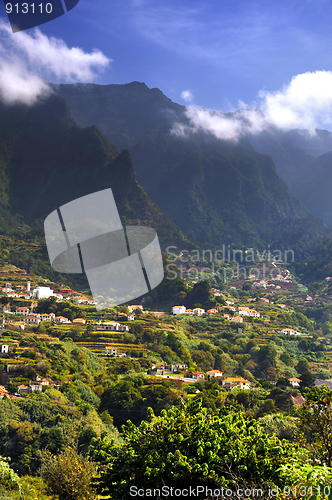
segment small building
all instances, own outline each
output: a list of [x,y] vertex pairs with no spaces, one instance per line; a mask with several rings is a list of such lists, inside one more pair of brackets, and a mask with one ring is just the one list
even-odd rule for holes
[[115,347],[109,346],[105,346],[105,354],[107,355],[111,355],[116,356],[117,354],[117,348]]
[[204,380],[205,378],[205,377],[204,373],[197,371],[193,371],[195,372],[189,372],[186,376],[186,377],[191,378],[195,380]]
[[194,308],[193,311],[193,315],[196,316],[203,316],[201,315],[205,314],[205,309],[199,308]]
[[230,321],[233,322],[238,323],[242,323],[243,321],[243,317],[241,316],[234,316],[232,317],[231,317]]
[[138,309],[142,311],[143,313],[144,309],[142,305],[130,305],[132,306],[128,306],[128,308],[130,312],[134,311]]
[[17,390],[18,394],[27,393],[25,394],[30,394],[32,392],[31,388],[25,385],[20,385]]
[[29,328],[29,326],[26,322],[22,321],[18,321],[20,322],[14,322],[9,325],[10,326],[17,328],[19,328],[23,330],[25,330]]
[[247,306],[239,306],[237,309],[238,316],[239,315],[243,315],[248,316],[250,311],[250,308]]
[[186,311],[186,307],[182,305],[183,306],[173,306],[172,309],[172,314],[175,315],[180,314],[184,314]]
[[223,375],[223,373],[221,371],[217,370],[209,370],[211,371],[207,371],[206,374],[207,375],[211,377],[216,377],[216,378],[224,376]]
[[42,391],[42,385],[40,383],[36,382],[31,382],[30,384],[30,388],[32,392],[38,391]]
[[241,377],[229,377],[222,380],[222,387],[229,389],[239,388],[242,389],[249,389],[250,387],[250,381],[247,380]]
[[251,317],[259,318],[260,317],[260,313],[257,311],[253,309],[249,312],[248,316]]
[[186,370],[188,369],[188,366],[184,364],[174,364],[176,365],[171,365],[170,367],[170,371],[172,372],[176,372]]
[[37,299],[38,300],[51,297],[52,295],[53,297],[53,291],[51,288],[47,287],[45,287],[37,286],[33,291],[33,295],[32,293],[33,298]]
[[208,315],[213,315],[218,313],[218,309],[214,308],[207,310]]
[[1,354],[7,354],[9,351],[9,346],[7,345],[1,345]]
[[60,316],[54,318],[54,323],[59,324],[71,324],[71,322],[68,318]]
[[3,399],[4,397],[9,395],[8,389],[7,391],[5,388],[6,387],[0,386],[0,399]]
[[129,327],[126,325],[121,324],[116,322],[105,322],[101,323],[98,323],[93,325],[96,330],[99,331],[121,331],[119,332],[129,331]]
[[26,317],[25,316],[24,321],[28,324],[30,324],[39,325],[39,324],[41,321],[41,319],[37,317],[39,316],[34,315],[30,315]]
[[86,320],[83,318],[76,318],[73,320],[73,324],[86,324]]
[[292,386],[293,387],[300,387],[301,380],[295,377],[291,377],[293,378],[289,378],[288,380]]
[[49,380],[48,380],[44,378],[42,378],[37,375],[35,378],[36,383],[38,383],[42,385],[43,386],[49,386]]
[[281,330],[278,330],[278,333],[281,333],[287,335],[302,335],[301,332],[297,332],[296,330],[289,328],[285,328]]
[[16,310],[16,314],[25,315],[23,316],[27,316],[31,313],[30,312],[29,308],[24,307],[20,307]]

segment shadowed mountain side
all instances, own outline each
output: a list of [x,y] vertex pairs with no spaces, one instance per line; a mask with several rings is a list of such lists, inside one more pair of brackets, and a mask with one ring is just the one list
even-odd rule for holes
[[183,245],[185,241],[179,230],[159,209],[149,198],[144,190],[137,182],[132,160],[128,151],[119,152],[99,131],[95,126],[82,129],[71,118],[69,109],[64,99],[54,95],[49,99],[30,108],[22,105],[8,106],[0,105],[0,207],[12,214],[17,213],[23,215],[26,221],[30,223],[37,218],[44,218],[56,208],[77,198],[107,188],[112,188],[119,212],[124,224],[139,224],[152,226],[157,231],[164,245],[174,243]]
[[306,205],[312,213],[323,218],[324,221],[328,223],[332,223],[332,198],[331,194],[332,188],[332,152],[329,152],[313,160],[311,164],[311,170],[310,174],[299,182],[294,189],[295,194],[301,199],[305,201]]

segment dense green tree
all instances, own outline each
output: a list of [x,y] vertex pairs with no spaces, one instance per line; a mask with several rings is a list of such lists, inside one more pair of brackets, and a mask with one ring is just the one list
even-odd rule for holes
[[41,475],[47,485],[48,489],[51,494],[56,495],[62,500],[94,500],[96,497],[89,486],[92,478],[95,474],[95,470],[92,463],[71,448],[56,456],[46,455],[44,458],[41,470]]
[[308,446],[312,454],[313,458],[330,467],[332,463],[332,389],[324,385],[313,389],[307,389],[305,392],[305,402],[298,411],[298,415],[300,419],[303,428],[306,432],[306,437]]
[[314,385],[314,381],[315,379],[309,370],[304,372],[303,372],[300,378],[301,380],[300,384],[301,390],[305,389],[306,388],[312,388]]
[[[102,495],[121,500],[132,498],[133,492],[141,488],[153,490],[165,485],[182,490],[198,485],[215,489],[227,486],[232,487],[240,485],[255,484],[262,488],[266,482],[282,485],[279,469],[282,464],[299,456],[296,446],[264,434],[256,421],[245,416],[241,411],[231,408],[215,411],[202,408],[200,400],[174,407],[156,417],[150,409],[148,421],[143,421],[138,428],[130,422],[124,427],[122,435],[123,445],[116,447],[114,443],[103,440],[94,440],[90,454],[99,464],[100,477],[97,481],[97,489]],[[196,495],[197,498],[206,498],[205,491]],[[180,493],[179,498],[185,498]]]

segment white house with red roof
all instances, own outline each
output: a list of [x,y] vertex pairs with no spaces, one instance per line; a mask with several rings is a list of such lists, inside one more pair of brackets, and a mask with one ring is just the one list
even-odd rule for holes
[[20,314],[26,316],[27,316],[31,313],[30,312],[29,308],[23,307],[18,307],[20,308],[16,309],[16,314]]

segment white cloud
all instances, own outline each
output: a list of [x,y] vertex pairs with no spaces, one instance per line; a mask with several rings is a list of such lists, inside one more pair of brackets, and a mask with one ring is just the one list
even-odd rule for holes
[[181,137],[185,137],[200,131],[204,131],[212,134],[219,139],[237,141],[244,133],[257,133],[262,131],[267,125],[263,115],[257,110],[240,109],[236,113],[230,114],[223,114],[222,112],[202,109],[195,106],[189,106],[186,110],[186,116],[189,120],[189,124],[177,123],[173,126],[171,133]]
[[[189,124],[176,123],[173,127],[171,132],[179,136],[186,136],[192,133],[202,130],[212,134],[217,138],[236,141],[243,135],[247,133],[255,134],[274,126],[287,129],[291,128],[308,129],[314,134],[316,128],[332,126],[332,71],[317,71],[315,72],[308,72],[294,76],[289,84],[284,86],[282,90],[273,92],[259,91],[259,99],[254,106],[262,111],[255,109],[240,109],[234,113],[226,114],[219,111],[208,110],[192,105],[186,109],[186,116],[189,120]],[[240,105],[245,108],[245,104],[240,101]]]
[[181,93],[181,98],[187,102],[189,103],[193,101],[194,97],[192,92],[190,90],[186,90]]
[[51,92],[44,80],[51,80],[72,83],[77,81],[82,82],[91,82],[96,76],[96,70],[105,68],[112,60],[108,58],[101,52],[97,50],[87,53],[76,47],[69,48],[64,41],[53,37],[46,37],[38,28],[32,34],[23,32],[13,34],[9,26],[4,22],[0,20],[0,95],[2,100],[7,103],[23,102],[30,105],[40,97]]
[[262,91],[258,94],[262,102],[260,107],[264,113],[267,120],[277,126],[284,128],[306,128],[313,129],[318,126],[327,125],[332,123],[332,71],[317,71],[315,72],[308,72],[294,76],[289,84],[285,86],[282,91],[272,92]]

